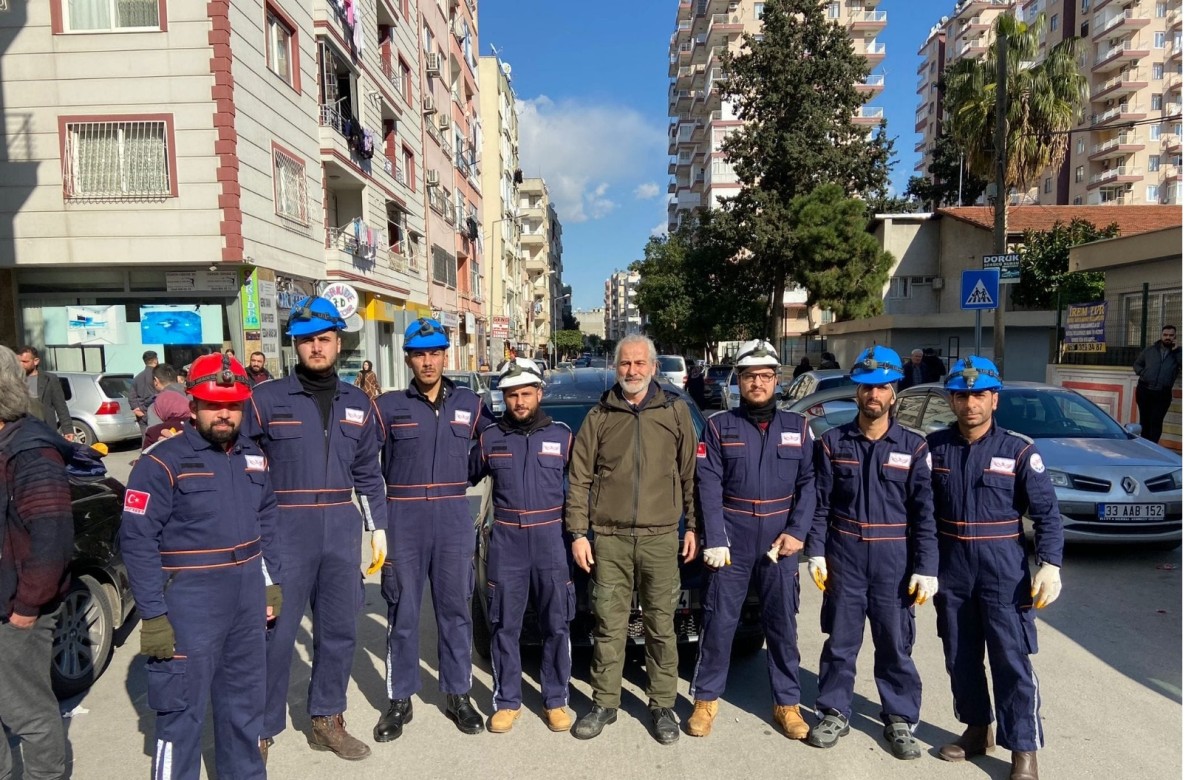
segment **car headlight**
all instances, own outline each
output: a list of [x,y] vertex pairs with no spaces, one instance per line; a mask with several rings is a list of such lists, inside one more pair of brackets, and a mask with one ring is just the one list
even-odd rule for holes
[[1183,470],[1180,469],[1173,472],[1168,475],[1171,481],[1173,488],[1177,490],[1182,490],[1183,486]]
[[1056,487],[1069,488],[1073,488],[1073,483],[1070,475],[1062,471],[1050,470],[1046,470],[1052,484]]

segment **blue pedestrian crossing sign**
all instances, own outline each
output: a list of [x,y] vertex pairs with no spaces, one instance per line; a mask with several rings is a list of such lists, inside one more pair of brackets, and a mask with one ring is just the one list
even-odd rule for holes
[[1000,269],[996,268],[977,270],[966,270],[962,271],[961,310],[981,310],[997,308],[999,297]]

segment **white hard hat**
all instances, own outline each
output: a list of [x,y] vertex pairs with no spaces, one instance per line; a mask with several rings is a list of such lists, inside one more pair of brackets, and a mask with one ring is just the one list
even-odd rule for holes
[[502,375],[496,387],[501,390],[509,388],[530,385],[536,385],[540,386],[544,383],[541,371],[531,359],[518,357],[501,365],[500,370]]
[[776,350],[768,341],[761,339],[753,339],[742,343],[736,355],[735,368],[739,369],[751,367],[764,366],[775,368],[779,368],[781,364]]

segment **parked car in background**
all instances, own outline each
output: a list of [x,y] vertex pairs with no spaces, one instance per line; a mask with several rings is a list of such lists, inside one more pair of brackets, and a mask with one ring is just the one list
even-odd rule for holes
[[572,361],[575,368],[586,368],[591,366],[592,360],[591,355],[581,356]]
[[548,369],[548,365],[546,360],[539,358],[532,358],[533,362],[537,365],[543,374],[543,375],[547,373]]
[[503,414],[505,408],[502,391],[497,387],[502,374],[498,372],[492,372],[483,375],[489,389],[491,409],[494,415],[498,417]]
[[451,380],[455,385],[468,388],[474,393],[480,396],[487,403],[491,403],[490,391],[487,382],[480,373],[472,371],[444,371],[443,376]]
[[853,384],[846,369],[816,369],[802,374],[791,381],[784,393],[785,399],[796,400],[815,392],[838,387],[849,386]]
[[[737,408],[740,403],[740,387],[737,380],[737,374],[736,370],[731,370],[727,379],[722,386],[722,398],[721,407],[725,410],[731,410]],[[782,383],[777,381],[775,394],[777,402],[784,399]]]
[[703,376],[704,384],[704,399],[706,407],[716,406],[718,408],[722,406],[724,386],[728,383],[730,374],[734,371],[732,365],[721,364],[705,367]]
[[71,420],[72,431],[76,442],[88,445],[98,442],[110,443],[140,438],[142,434],[129,402],[129,394],[133,381],[132,374],[73,372],[58,372]]
[[671,383],[677,388],[684,388],[687,377],[687,370],[685,358],[679,355],[658,355],[658,367],[656,376],[660,379]]
[[[577,434],[587,413],[598,401],[603,392],[615,384],[615,372],[596,368],[582,368],[571,371],[555,372],[547,377],[541,408],[552,418],[567,425]],[[702,592],[708,573],[699,556],[690,563],[680,562],[681,593],[675,616],[675,624],[678,641],[681,645],[697,644],[703,616]],[[477,652],[486,659],[490,654],[490,624],[487,618],[487,563],[492,518],[489,499],[483,502],[487,514],[479,530],[475,597],[472,601],[473,611],[474,642]],[[589,586],[590,577],[571,562],[570,566],[577,596],[576,616],[571,625],[572,646],[591,647],[595,620],[591,606]],[[734,644],[738,651],[756,651],[763,643],[759,598],[752,586],[742,610]],[[630,607],[628,642],[632,645],[644,645],[644,630],[636,593]],[[530,605],[526,612],[521,642],[526,646],[541,645],[537,614]],[[664,383],[664,392],[684,398],[693,425],[700,437],[705,422],[701,412],[680,388]],[[570,538],[564,533],[564,550],[569,559]],[[681,516],[679,535],[682,541],[684,530]]]
[[814,437],[818,438],[831,428],[841,425],[856,418],[858,411],[856,399],[856,385],[851,384],[831,388],[811,393],[799,399],[785,399],[781,405],[783,409],[801,414],[806,418]]
[[[1030,382],[1005,382],[994,417],[996,424],[1034,439],[1056,491],[1064,524],[1065,539],[1072,542],[1145,543],[1169,549],[1182,542],[1183,482],[1182,459],[1178,454],[1139,437],[1137,425],[1128,430],[1083,395],[1064,388]],[[927,433],[957,424],[946,391],[940,384],[923,384],[901,391],[897,406],[897,420]]]

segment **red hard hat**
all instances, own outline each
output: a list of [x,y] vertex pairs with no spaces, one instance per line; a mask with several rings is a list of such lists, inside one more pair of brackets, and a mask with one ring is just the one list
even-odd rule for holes
[[252,384],[243,366],[235,359],[226,354],[209,354],[196,359],[191,365],[187,379],[186,386],[188,393],[195,398],[215,402],[237,402],[247,400],[251,395]]

